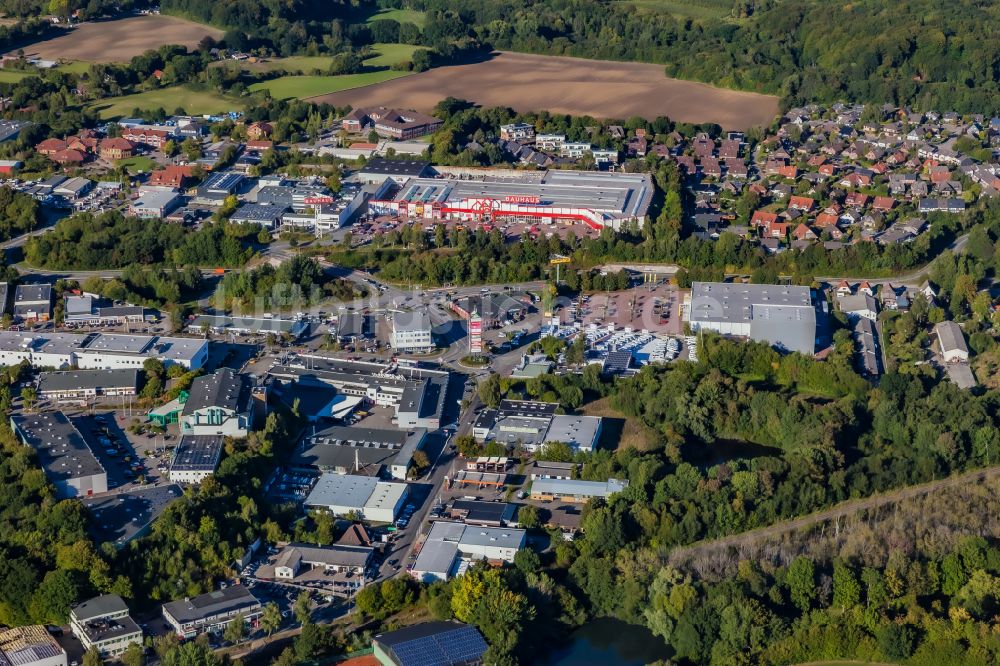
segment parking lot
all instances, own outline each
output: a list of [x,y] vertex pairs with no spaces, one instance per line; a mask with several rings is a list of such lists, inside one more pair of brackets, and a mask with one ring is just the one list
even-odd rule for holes
[[642,284],[624,291],[614,292],[602,292],[584,296],[577,302],[560,310],[560,320],[564,323],[578,321],[586,325],[593,323],[599,326],[613,324],[617,327],[675,335],[679,335],[683,330],[680,308],[683,297],[682,292],[674,286],[665,283],[656,285]]
[[132,418],[144,419],[144,415],[134,411],[131,415],[119,411],[95,413],[68,413],[107,473],[109,490],[125,490],[166,481],[165,475],[173,447],[176,443],[176,431],[157,435],[148,430],[142,434],[131,433],[126,429]]

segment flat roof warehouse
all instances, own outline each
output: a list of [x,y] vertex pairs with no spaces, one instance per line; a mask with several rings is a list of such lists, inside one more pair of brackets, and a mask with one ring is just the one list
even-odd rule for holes
[[540,220],[569,220],[582,222],[595,229],[606,227],[619,228],[625,223],[634,220],[641,225],[645,222],[654,190],[650,174],[607,173],[564,171],[547,171],[540,180],[527,175],[521,180],[488,175],[476,180],[428,178],[411,178],[403,182],[396,196],[390,201],[371,201],[369,209],[376,214],[431,218],[474,219],[505,217],[536,218]]

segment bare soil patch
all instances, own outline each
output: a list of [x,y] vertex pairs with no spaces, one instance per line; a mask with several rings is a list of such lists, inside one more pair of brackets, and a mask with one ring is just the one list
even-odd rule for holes
[[124,62],[146,51],[167,44],[180,44],[192,49],[206,35],[218,39],[223,35],[222,30],[170,16],[148,15],[108,21],[84,23],[60,36],[23,47],[25,54],[51,60],[76,60],[94,62]]
[[631,447],[641,451],[649,451],[659,447],[659,437],[657,433],[645,425],[637,418],[627,417],[612,407],[610,403],[610,398],[606,397],[582,406],[581,413],[588,416],[598,416],[604,419],[599,447],[611,450]]
[[612,118],[667,116],[676,121],[697,123],[714,122],[726,129],[740,129],[769,124],[778,112],[778,97],[730,90],[699,83],[668,78],[660,65],[619,62],[503,52],[485,61],[433,69],[422,73],[365,87],[315,97],[310,100],[341,106],[350,104],[354,107],[380,105],[412,108],[427,113],[443,98],[450,96],[475,102],[484,106],[508,106],[518,111],[547,110],[556,113]]

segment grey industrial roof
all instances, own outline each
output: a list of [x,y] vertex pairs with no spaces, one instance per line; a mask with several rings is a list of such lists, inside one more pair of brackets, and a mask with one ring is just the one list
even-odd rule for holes
[[861,316],[855,322],[853,328],[853,336],[856,347],[856,351],[861,369],[866,373],[873,376],[880,374],[881,370],[881,359],[878,351],[876,330],[872,320]]
[[222,449],[223,437],[218,435],[183,435],[176,448],[170,466],[170,471],[214,471],[218,464]]
[[414,571],[437,574],[444,578],[449,577],[454,566],[458,552],[458,543],[454,540],[446,541],[428,539],[423,545],[413,565]]
[[323,470],[355,470],[356,464],[366,468],[390,464],[398,454],[398,449],[387,448],[357,447],[345,444],[337,444],[317,442],[309,445],[295,454],[292,461],[294,465],[313,467]]
[[13,415],[11,420],[27,444],[37,451],[40,463],[50,480],[62,481],[105,473],[103,466],[99,463],[82,435],[62,411]]
[[516,510],[516,505],[505,502],[493,502],[469,500],[455,500],[451,507],[451,513],[461,513],[465,522],[490,522],[499,524],[511,520]]
[[299,552],[304,563],[356,567],[364,567],[371,557],[374,550],[371,546],[360,546],[336,544],[327,546],[319,546],[302,543],[294,542],[287,545],[286,550],[294,549]]
[[935,332],[938,336],[939,342],[943,352],[954,351],[960,351],[968,353],[968,350],[961,327],[953,321],[942,321],[935,326]]
[[517,548],[521,546],[525,538],[525,530],[521,529],[504,527],[480,527],[468,525],[465,530],[460,543],[460,550],[462,545],[490,546],[508,548]]
[[572,446],[581,445],[588,447],[594,444],[601,426],[601,417],[570,415],[554,415],[551,420],[544,439],[545,442],[564,442]]
[[334,506],[363,508],[375,489],[378,482],[378,478],[353,475],[342,475],[324,472],[305,501],[306,506]]
[[512,313],[527,313],[528,305],[506,294],[492,292],[484,295],[472,295],[461,298],[456,301],[456,305],[464,311],[470,313],[476,312],[485,319],[494,319],[508,316]]
[[184,406],[183,415],[191,415],[196,411],[210,407],[221,408],[241,413],[247,410],[251,396],[252,385],[249,377],[240,374],[229,368],[221,368],[211,375],[196,378],[191,385],[190,395]]
[[113,594],[107,594],[90,599],[79,604],[72,609],[72,615],[77,621],[84,622],[90,619],[128,611],[129,609],[124,601],[120,596]]
[[859,293],[839,297],[838,301],[842,312],[849,313],[858,312],[862,310],[869,310],[876,313],[878,309],[876,299],[872,296],[866,293]]
[[738,323],[751,322],[754,318],[754,311],[757,306],[781,305],[795,307],[806,307],[812,310],[810,289],[806,287],[766,284],[751,284],[708,282],[694,282],[692,286],[691,301],[691,319],[698,321],[712,321]]
[[115,317],[141,315],[145,314],[145,309],[141,306],[110,306],[108,307],[98,307],[97,311],[98,317]]
[[17,286],[15,292],[14,305],[19,305],[31,303],[51,303],[52,295],[52,286],[47,284],[23,284]]
[[763,341],[788,350],[812,354],[815,348],[816,326],[816,315],[809,288],[800,286],[706,282],[695,282],[692,286],[690,317],[691,323],[708,324],[750,324],[749,337],[754,340]]
[[571,473],[578,466],[575,462],[544,461],[536,459],[532,461],[529,471],[534,472],[539,471],[544,472],[546,471]]
[[422,310],[416,310],[414,311],[400,311],[393,313],[392,321],[394,331],[403,332],[413,332],[428,331],[432,328],[430,318],[427,312]]
[[93,642],[104,641],[125,636],[133,635],[142,632],[137,623],[129,616],[123,616],[112,619],[109,618],[93,620],[84,624],[83,629],[88,638]]
[[79,370],[42,373],[39,378],[38,387],[39,392],[43,394],[50,392],[73,390],[123,388],[129,387],[136,388],[138,384],[138,369],[116,369],[98,370]]
[[239,221],[272,222],[281,217],[282,214],[288,210],[287,206],[271,204],[244,203],[232,214],[231,219]]
[[451,666],[478,663],[488,649],[488,645],[475,627],[454,622],[428,622],[381,634],[375,636],[374,641],[390,652],[399,666]]
[[163,604],[163,613],[168,613],[179,623],[188,623],[198,621],[213,616],[229,613],[233,613],[260,605],[259,601],[243,585],[233,585],[221,590],[207,593],[192,598],[173,601]]
[[523,400],[503,399],[499,405],[498,410],[501,416],[551,416],[555,414],[559,406],[558,403],[552,403],[530,400]]
[[161,209],[165,208],[178,199],[181,195],[169,189],[159,190],[155,190],[148,188],[140,192],[139,196],[132,204],[133,208],[142,209]]
[[531,489],[533,493],[542,493],[554,495],[567,495],[601,497],[606,497],[627,487],[628,482],[610,479],[606,482],[565,479],[538,479],[533,481]]
[[337,333],[340,338],[370,338],[374,336],[374,320],[373,316],[360,313],[346,313],[339,316],[337,323]]
[[151,486],[97,498],[85,498],[81,501],[93,516],[88,529],[96,543],[112,542],[121,545],[135,538],[173,502],[183,494],[180,486],[173,484],[162,486]]
[[84,348],[88,351],[134,354],[142,354],[147,352],[158,338],[147,336],[141,336],[122,334],[101,334],[90,336],[84,344]]
[[65,312],[66,316],[84,314],[89,315],[92,311],[95,299],[92,295],[70,295],[65,297]]

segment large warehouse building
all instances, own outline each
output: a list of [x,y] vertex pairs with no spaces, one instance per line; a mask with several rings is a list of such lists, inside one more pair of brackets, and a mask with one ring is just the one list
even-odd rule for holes
[[692,331],[705,330],[715,331],[724,335],[741,336],[768,343],[783,351],[795,351],[810,355],[814,353],[816,337],[816,314],[809,287],[784,285],[693,282],[687,311]]
[[383,482],[376,478],[345,474],[323,473],[304,503],[307,508],[316,509],[324,509],[338,516],[356,514],[369,521],[390,523],[395,521],[408,494],[409,487],[405,483]]
[[411,178],[405,181],[393,200],[373,200],[369,202],[369,211],[374,214],[423,219],[494,222],[501,220],[516,222],[549,224],[559,222],[583,223],[594,229],[609,227],[617,230],[633,221],[641,226],[645,221],[654,190],[650,174],[609,173],[553,170],[538,176],[527,174],[522,178],[487,176],[473,180],[427,178]]
[[35,449],[41,466],[50,482],[55,486],[57,495],[60,499],[90,496],[108,491],[107,474],[81,434],[65,414],[60,411],[11,416],[10,422],[13,431],[23,444]]

